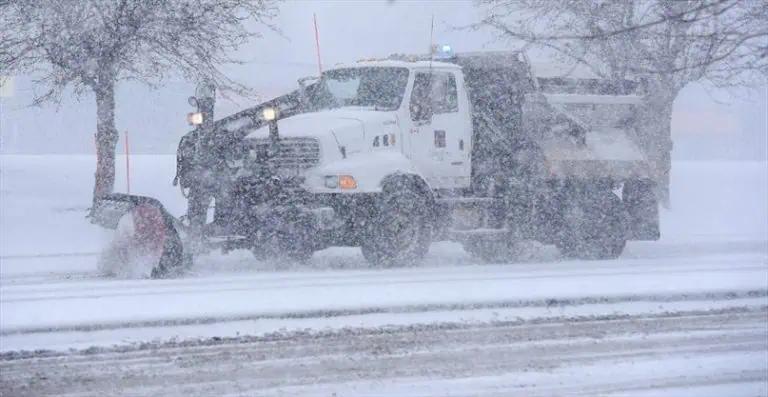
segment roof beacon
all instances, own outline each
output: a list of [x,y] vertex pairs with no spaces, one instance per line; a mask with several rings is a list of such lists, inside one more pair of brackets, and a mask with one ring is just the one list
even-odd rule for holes
[[434,59],[449,59],[454,57],[454,53],[451,46],[446,44],[436,45],[434,51]]

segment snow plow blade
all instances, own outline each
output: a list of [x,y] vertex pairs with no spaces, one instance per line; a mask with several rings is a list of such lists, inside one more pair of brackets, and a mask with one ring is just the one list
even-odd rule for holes
[[90,213],[91,222],[107,229],[115,230],[114,237],[102,254],[100,266],[103,274],[116,276],[163,278],[178,274],[183,268],[191,263],[191,257],[183,247],[181,224],[169,214],[158,200],[148,197],[115,193],[100,198],[95,204]]

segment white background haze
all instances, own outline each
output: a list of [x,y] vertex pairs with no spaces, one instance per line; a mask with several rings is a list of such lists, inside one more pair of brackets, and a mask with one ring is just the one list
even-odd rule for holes
[[[224,68],[231,77],[250,86],[262,99],[269,99],[295,88],[297,78],[317,74],[312,15],[316,12],[319,24],[323,67],[328,67],[341,62],[352,62],[360,58],[383,57],[393,53],[424,53],[428,52],[431,15],[435,18],[434,42],[450,44],[457,52],[514,48],[514,44],[496,40],[490,32],[455,29],[476,22],[482,12],[469,1],[392,1],[290,1],[280,4],[280,14],[273,22],[280,30],[280,34],[264,29],[264,37],[241,48],[237,56],[244,64]],[[753,90],[726,91],[696,84],[685,89],[676,100],[672,123],[674,147],[673,158],[679,160],[766,160],[768,128],[768,87],[757,87]],[[33,84],[33,76],[15,76],[12,97],[0,98],[0,153],[67,153],[90,154],[94,152],[95,102],[90,94],[80,98],[66,97],[60,105],[46,104],[41,107],[29,107],[35,94],[43,92],[43,88]],[[132,151],[139,153],[173,153],[179,138],[188,130],[184,117],[191,109],[185,99],[194,92],[194,84],[180,79],[167,79],[155,90],[135,82],[125,81],[119,83],[117,93],[116,123],[120,132],[130,131]],[[254,99],[218,99],[216,113],[217,119],[257,103]],[[122,137],[117,151],[123,152]]]

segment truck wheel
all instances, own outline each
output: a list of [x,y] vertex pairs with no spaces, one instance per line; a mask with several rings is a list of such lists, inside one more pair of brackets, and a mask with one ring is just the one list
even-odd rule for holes
[[573,201],[573,205],[565,211],[564,219],[565,229],[556,245],[564,257],[592,260],[603,259],[614,259],[620,256],[626,244],[627,234],[627,215],[622,201],[613,192],[607,191],[600,197]]
[[514,261],[520,257],[520,245],[514,242],[504,241],[471,240],[463,243],[463,248],[474,257],[480,258],[483,262],[490,263],[501,263]]
[[370,229],[361,246],[362,253],[368,262],[376,266],[389,267],[414,265],[424,258],[431,242],[431,227],[428,215],[428,200],[408,181],[400,180],[396,182],[385,185],[381,196],[377,203],[376,214],[370,220]]

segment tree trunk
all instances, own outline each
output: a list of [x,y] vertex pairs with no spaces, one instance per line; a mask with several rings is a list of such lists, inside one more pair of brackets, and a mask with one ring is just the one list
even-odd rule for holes
[[647,127],[640,132],[642,145],[652,167],[654,176],[657,183],[657,197],[662,204],[668,208],[670,199],[669,192],[672,142],[671,135],[671,120],[674,102],[677,92],[666,88],[664,84],[652,84],[647,94],[643,124]]
[[657,156],[653,159],[655,163],[655,168],[657,172],[659,185],[658,191],[660,201],[665,208],[670,208],[670,182],[672,141],[671,134],[671,122],[674,99],[671,99],[660,105],[659,120],[661,124],[661,132],[656,138],[656,144],[658,149]]
[[115,179],[115,151],[119,136],[115,124],[115,114],[114,116],[115,103],[114,82],[110,81],[109,82],[101,83],[95,88],[97,112],[96,150],[97,160],[93,198],[94,203],[101,197],[113,192]]

